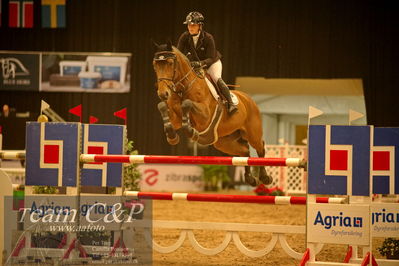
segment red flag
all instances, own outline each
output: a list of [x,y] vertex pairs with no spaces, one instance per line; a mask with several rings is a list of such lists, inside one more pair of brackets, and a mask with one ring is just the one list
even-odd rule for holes
[[77,106],[70,109],[69,112],[75,115],[80,117],[80,123],[82,120],[82,106],[81,104]]
[[114,112],[114,116],[121,118],[125,120],[125,124],[126,126],[127,114],[127,108],[124,108],[118,111]]
[[93,124],[99,121],[99,119],[97,117],[91,116],[89,118],[89,123],[92,124]]
[[14,27],[33,28],[33,1],[31,0],[12,0],[10,1],[9,2],[9,27]]

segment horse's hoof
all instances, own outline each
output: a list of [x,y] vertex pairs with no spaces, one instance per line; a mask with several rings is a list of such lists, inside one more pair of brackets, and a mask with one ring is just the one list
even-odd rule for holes
[[273,182],[273,178],[272,177],[268,175],[263,175],[265,176],[260,176],[259,179],[263,184],[268,185],[272,183]]
[[251,175],[253,174],[245,174],[245,182],[251,186],[253,186],[254,187],[258,185],[258,183],[256,179]]
[[180,135],[176,134],[176,137],[172,139],[167,137],[167,140],[170,145],[175,145],[179,143],[180,139],[179,140],[179,136]]

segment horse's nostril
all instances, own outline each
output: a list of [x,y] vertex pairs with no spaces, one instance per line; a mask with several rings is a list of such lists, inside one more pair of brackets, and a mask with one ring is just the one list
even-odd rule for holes
[[169,95],[168,91],[166,91],[164,92],[159,94],[160,99],[163,100],[167,100],[169,96]]

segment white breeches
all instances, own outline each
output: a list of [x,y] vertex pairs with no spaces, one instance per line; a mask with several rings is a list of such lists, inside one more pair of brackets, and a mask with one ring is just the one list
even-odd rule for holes
[[211,77],[216,84],[217,84],[217,81],[221,78],[222,74],[222,65],[221,60],[219,60],[214,63],[208,68],[207,72]]

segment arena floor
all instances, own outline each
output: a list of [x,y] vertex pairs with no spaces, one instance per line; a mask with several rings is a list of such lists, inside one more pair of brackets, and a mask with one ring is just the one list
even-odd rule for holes
[[[154,220],[171,220],[238,223],[242,223],[290,225],[305,225],[306,215],[306,206],[294,206],[229,203],[222,203],[175,201],[153,201]],[[182,247],[170,254],[162,254],[154,251],[154,265],[276,265],[298,265],[300,261],[289,257],[278,244],[271,252],[263,257],[257,258],[247,257],[240,252],[232,242],[224,251],[214,256],[204,255],[193,249],[187,238]],[[257,250],[264,248],[271,238],[269,233],[254,233],[244,232],[240,234],[241,241],[250,249]],[[345,259],[346,245],[325,245],[317,260],[341,262]],[[223,241],[224,233],[220,231],[199,231],[194,233],[198,242],[204,247],[213,248],[217,246]],[[154,229],[154,238],[158,244],[165,246],[175,243],[179,235],[178,230],[160,229]],[[299,252],[305,252],[305,235],[289,235],[288,242],[292,248]],[[230,190],[218,192],[222,194],[254,194],[250,192],[234,191]],[[374,248],[380,244],[382,240],[374,240]],[[376,258],[381,258],[377,251]]]

